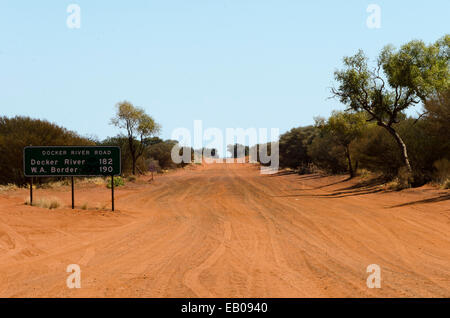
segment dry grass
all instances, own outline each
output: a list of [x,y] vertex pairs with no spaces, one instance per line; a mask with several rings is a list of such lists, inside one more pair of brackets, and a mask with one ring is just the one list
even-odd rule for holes
[[405,189],[410,188],[411,186],[411,175],[408,173],[406,169],[401,168],[399,171],[398,176],[391,181],[386,184],[386,188],[389,190],[399,191]]
[[[82,178],[75,178],[74,183],[75,181],[75,185],[94,185],[103,186],[107,184],[106,178],[102,177],[84,177]],[[47,189],[55,189],[71,185],[70,177],[62,180],[45,183],[39,186],[40,188]]]
[[444,189],[450,189],[450,178],[448,178],[442,183],[441,188]]
[[391,181],[385,184],[386,188],[386,189],[390,190],[397,191],[404,189],[404,186],[403,188],[402,184],[398,178],[396,178]]
[[[62,205],[59,199],[57,198],[52,197],[48,198],[41,198],[34,202],[33,203],[32,205],[38,207],[49,209],[56,209],[60,207]],[[30,201],[28,197],[25,201],[25,205],[30,205]]]
[[359,169],[357,173],[360,177],[362,180],[366,180],[371,178],[374,177],[374,174],[370,171],[366,169]]
[[133,175],[128,176],[126,179],[128,182],[135,182],[137,179],[137,177]]
[[92,184],[99,185],[103,186],[107,184],[107,182],[106,178],[102,177],[92,177],[90,178],[84,178],[80,180],[78,180],[78,183],[85,184]]
[[106,203],[98,203],[95,208],[97,210],[105,210],[109,208],[109,205]]
[[19,187],[17,185],[9,183],[10,184],[4,185],[0,185],[0,192],[4,192],[18,189]]
[[82,210],[87,210],[88,208],[88,203],[86,202],[84,203],[83,204],[81,207]]

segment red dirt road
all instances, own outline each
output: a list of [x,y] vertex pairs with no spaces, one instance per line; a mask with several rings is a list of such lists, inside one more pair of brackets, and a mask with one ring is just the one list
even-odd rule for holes
[[[215,164],[172,173],[156,178],[155,182],[131,184],[116,190],[116,212],[77,209],[69,210],[70,189],[37,190],[34,196],[58,196],[67,206],[54,211],[22,204],[28,193],[25,189],[0,194],[0,297],[450,297],[450,192],[427,187],[399,192],[386,193],[375,188],[354,188],[356,181],[345,181],[345,176],[330,177],[289,175],[261,176],[257,167],[246,164]],[[76,188],[77,207],[87,201],[89,206],[109,204],[110,191],[102,186]],[[68,264],[78,264],[81,268],[81,289],[69,289],[66,285]],[[377,263],[381,268],[381,289],[368,289],[366,267]]]

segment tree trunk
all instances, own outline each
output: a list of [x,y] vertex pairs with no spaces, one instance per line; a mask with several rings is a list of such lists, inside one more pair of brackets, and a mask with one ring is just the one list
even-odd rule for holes
[[396,141],[400,149],[403,162],[407,169],[410,175],[411,173],[412,175],[412,170],[408,157],[407,149],[405,144],[400,136],[395,129],[389,126],[385,125],[382,127],[385,127],[394,138]]
[[352,164],[351,159],[349,148],[349,147],[347,144],[345,147],[345,153],[347,158],[348,164],[348,169],[350,176],[350,178],[352,178],[354,177],[354,173]]
[[136,160],[135,156],[132,155],[132,173],[133,175],[137,174],[135,173],[136,167]]
[[133,137],[131,136],[128,137],[130,153],[132,161],[132,174],[135,175],[136,157],[136,150],[133,144]]

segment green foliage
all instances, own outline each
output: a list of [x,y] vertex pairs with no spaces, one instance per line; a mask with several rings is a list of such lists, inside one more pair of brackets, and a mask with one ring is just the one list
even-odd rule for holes
[[[327,120],[320,118],[316,118],[316,126],[320,131],[322,136],[322,140],[326,140],[329,139],[330,149],[336,150],[336,145],[340,146],[344,156],[347,161],[347,166],[351,177],[353,177],[356,172],[356,167],[353,166],[350,149],[350,144],[360,137],[367,126],[367,123],[365,114],[361,112],[343,112],[333,111],[333,112],[329,119]],[[330,156],[326,156],[322,159],[331,159]],[[314,154],[320,155],[320,152],[315,152]],[[314,149],[319,150],[319,147]],[[336,160],[340,160],[337,157]],[[328,160],[324,160],[325,163]]]
[[346,148],[352,142],[359,137],[360,137],[367,125],[367,119],[364,113],[360,112],[351,112],[333,111],[331,115],[328,120],[320,119],[316,119],[316,125],[320,130],[324,134],[328,134],[334,139],[336,143]]
[[344,150],[341,146],[336,144],[334,140],[330,135],[326,134],[321,134],[314,138],[311,144],[308,148],[308,154],[315,166],[316,166],[320,169],[333,174],[342,173],[347,171],[347,163],[345,158],[345,154]]
[[435,179],[437,182],[445,184],[446,181],[450,179],[450,160],[443,158],[444,159],[437,160],[433,165],[436,171],[435,175]]
[[362,135],[355,144],[353,148],[356,160],[358,160],[360,166],[374,172],[379,172],[388,177],[393,178],[397,173],[399,168],[402,164],[401,158],[394,140],[391,138],[386,130],[378,126],[371,126],[366,128]]
[[143,140],[143,144],[147,147],[163,142],[163,140],[161,138],[157,137],[150,137],[148,138],[144,138]]
[[[33,119],[26,117],[17,116],[13,118],[0,117],[0,184],[14,183],[20,185],[27,182],[23,174],[23,147],[32,145],[53,146],[94,145],[94,142],[62,127],[44,120]],[[39,178],[39,182],[46,182],[48,178]]]
[[368,59],[361,50],[354,56],[344,58],[344,70],[335,72],[335,79],[340,84],[338,88],[331,91],[344,104],[357,111],[363,110],[369,113],[372,119],[383,125],[390,126],[399,121],[398,115],[409,107],[424,101],[434,93],[448,88],[450,75],[448,54],[450,38],[447,34],[444,38],[428,46],[421,41],[412,41],[404,45],[397,51],[391,46],[387,46],[383,49],[373,70],[368,66]]
[[177,144],[173,142],[168,141],[170,142],[164,142],[158,143],[149,147],[147,154],[152,158],[158,161],[159,164],[163,169],[174,168],[176,167],[171,158],[171,154],[172,148]]
[[450,131],[449,127],[450,119],[450,89],[438,92],[426,100],[424,104],[425,108],[425,119],[427,123],[428,129],[428,134],[435,136],[440,136],[443,140],[447,140],[446,144],[448,149],[450,150]]
[[[113,177],[114,183],[114,187],[124,186],[126,184],[121,176],[115,176]],[[111,188],[112,187],[111,182],[111,178],[108,178],[107,188]]]
[[128,101],[124,101],[116,104],[116,115],[111,120],[111,124],[123,129],[126,129],[128,144],[128,153],[131,158],[132,169],[132,173],[135,174],[137,161],[143,154],[146,147],[144,140],[149,140],[147,139],[160,131],[160,125],[156,123],[152,117],[146,114],[142,108],[136,107]]
[[177,147],[180,155],[182,156],[184,152],[190,153],[191,160],[193,159],[194,153],[193,149],[189,147],[179,147],[177,141],[171,140],[167,140],[155,144],[148,147],[146,153],[146,157],[153,159],[157,163],[159,168],[166,169],[171,169],[184,166],[188,163],[175,164],[172,160],[171,154],[174,147]]
[[402,46],[398,51],[391,46],[386,46],[379,55],[377,63],[373,69],[369,67],[367,58],[361,50],[354,56],[344,58],[344,69],[335,72],[335,78],[340,87],[332,89],[333,95],[350,108],[356,111],[364,111],[380,126],[385,128],[395,140],[399,149],[402,160],[407,169],[411,172],[407,149],[402,138],[393,127],[400,122],[402,112],[414,105],[425,101],[432,96],[449,88],[450,71],[449,64],[449,51],[450,37],[447,35],[432,45],[427,45],[420,41],[412,41]]
[[[448,140],[444,137],[429,133],[431,122],[427,119],[420,120],[418,121],[412,118],[408,118],[400,123],[395,125],[395,129],[401,134],[406,145],[408,147],[412,170],[412,174],[414,178],[413,185],[420,185],[426,182],[433,180],[435,175],[435,168],[432,164],[443,157],[449,158],[450,154],[448,144]],[[369,126],[363,133],[356,143],[353,144],[353,153],[360,166],[367,169],[375,172],[379,172],[388,177],[392,178],[398,175],[403,165],[402,157],[397,150],[397,145],[386,130],[377,126]]]
[[119,146],[121,149],[121,163],[122,173],[131,173],[132,169],[132,163],[131,156],[129,152],[129,148],[128,139],[126,136],[122,135],[118,135],[114,137],[109,137],[103,140],[100,144],[104,146]]
[[300,166],[306,165],[312,161],[307,151],[308,146],[311,144],[314,138],[318,132],[316,127],[310,126],[302,127],[294,128],[284,134],[280,136],[279,143],[280,166],[283,167],[296,169]]

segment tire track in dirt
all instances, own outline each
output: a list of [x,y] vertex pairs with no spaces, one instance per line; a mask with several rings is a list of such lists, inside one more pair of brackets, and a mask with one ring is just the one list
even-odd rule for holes
[[183,283],[195,293],[197,297],[203,298],[212,297],[216,297],[213,293],[199,281],[199,277],[201,273],[209,268],[215,264],[224,253],[227,247],[227,242],[231,241],[231,224],[228,220],[224,224],[224,232],[222,240],[218,248],[204,261],[198,266],[192,269],[187,271],[184,275],[183,279]]
[[[450,225],[445,201],[417,206],[388,207],[436,196],[434,192],[408,194],[382,193],[333,197],[333,193],[352,186],[352,181],[341,181],[346,177],[335,177],[287,175],[283,176],[261,176],[256,166],[244,164],[216,164],[196,167],[157,177],[153,183],[137,183],[117,189],[116,213],[59,210],[50,212],[22,205],[21,193],[11,198],[0,196],[0,233],[4,233],[0,253],[0,296],[41,297],[252,297],[347,297],[450,296],[450,240],[444,233],[450,233]],[[76,263],[82,266],[82,290],[69,290],[65,287],[66,265]],[[365,286],[366,266],[375,262],[382,266],[382,290],[370,290]],[[93,188],[79,193],[80,200],[102,200],[108,192],[103,189]],[[26,255],[15,253],[39,246],[39,253]],[[46,190],[46,195],[52,194],[52,190]]]

